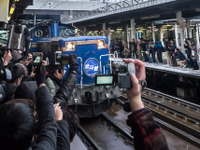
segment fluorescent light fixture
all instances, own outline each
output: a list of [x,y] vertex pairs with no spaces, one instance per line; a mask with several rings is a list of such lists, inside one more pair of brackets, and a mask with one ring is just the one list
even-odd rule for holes
[[15,9],[15,5],[13,4],[10,9],[9,14],[13,15],[11,14],[13,14]]
[[141,17],[141,20],[145,20],[149,19],[158,18],[161,16],[159,15],[155,15],[151,16]]
[[11,17],[11,15],[8,16],[8,21],[10,21]]

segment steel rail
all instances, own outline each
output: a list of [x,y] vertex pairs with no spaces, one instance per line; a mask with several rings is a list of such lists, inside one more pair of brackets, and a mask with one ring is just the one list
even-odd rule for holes
[[77,134],[83,143],[87,148],[89,150],[101,150],[101,149],[96,143],[82,127],[80,127],[79,130],[78,134]]

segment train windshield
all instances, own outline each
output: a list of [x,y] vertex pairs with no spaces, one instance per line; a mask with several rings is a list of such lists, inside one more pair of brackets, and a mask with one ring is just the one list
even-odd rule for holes
[[70,36],[72,35],[72,31],[70,29],[66,28],[60,28],[59,31],[59,37],[63,37]]

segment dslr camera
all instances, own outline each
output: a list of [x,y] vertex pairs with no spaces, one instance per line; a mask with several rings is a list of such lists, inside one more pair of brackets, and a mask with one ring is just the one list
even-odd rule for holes
[[55,54],[55,65],[68,65],[69,63],[69,55],[64,55],[63,56],[62,51],[56,51]]
[[112,64],[112,74],[98,75],[95,76],[95,85],[100,86],[104,86],[108,85],[117,86],[121,89],[127,89],[132,87],[131,76],[131,74],[135,74],[135,64],[133,63],[126,63],[121,60],[119,61],[113,61]]
[[20,50],[24,52],[24,47],[26,50],[25,54],[27,54],[26,56],[28,55],[28,51],[30,46],[30,33],[28,29],[25,25],[14,25],[2,24],[1,22],[0,27],[0,52],[1,56],[3,56],[6,50]]

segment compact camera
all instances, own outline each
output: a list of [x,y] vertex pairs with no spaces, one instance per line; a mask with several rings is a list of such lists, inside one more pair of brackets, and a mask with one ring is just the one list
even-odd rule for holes
[[41,62],[42,64],[43,57],[43,53],[41,52],[33,52],[33,60],[32,61],[34,66],[36,66],[40,64]]
[[112,64],[112,74],[98,75],[95,76],[95,85],[105,85],[119,86],[119,88],[126,89],[131,88],[132,86],[131,78],[131,74],[135,74],[135,64],[133,63],[126,63],[122,61],[113,61]]

